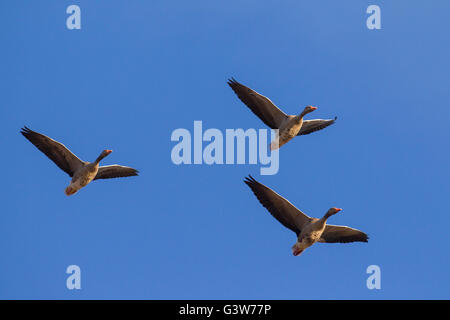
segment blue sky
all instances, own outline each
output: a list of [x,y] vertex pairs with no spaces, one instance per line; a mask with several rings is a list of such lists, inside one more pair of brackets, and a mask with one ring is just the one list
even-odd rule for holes
[[[2,167],[0,230],[0,298],[66,299],[449,299],[449,182],[450,96],[448,85],[450,46],[448,39],[450,2],[446,1],[269,1],[43,1],[10,1],[0,3],[0,75],[0,138]],[[336,124],[320,132],[295,139],[280,149],[280,172],[273,176],[260,176],[257,165],[174,165],[170,159],[172,130],[179,128],[193,129],[193,120],[202,120],[204,128],[266,128],[237,98],[225,82],[231,76],[268,97],[289,114],[299,113],[307,103],[319,107],[310,117],[339,117]],[[331,206],[343,207],[342,214],[332,217],[329,223],[349,225],[369,233],[369,244],[317,244],[297,258],[290,253],[296,236],[272,218],[241,180],[248,174],[277,191],[309,215],[320,216]],[[23,124],[60,141],[84,160],[93,160],[105,147],[115,150],[103,164],[119,163],[140,169],[140,177],[94,182],[71,198],[63,194],[70,178],[18,133]],[[367,30],[365,8],[372,3],[381,6],[382,30]],[[67,290],[65,269],[72,263],[81,267],[82,290]],[[72,4],[81,6],[82,30],[67,30],[65,9]],[[381,290],[366,289],[366,268],[373,263],[381,268]]]

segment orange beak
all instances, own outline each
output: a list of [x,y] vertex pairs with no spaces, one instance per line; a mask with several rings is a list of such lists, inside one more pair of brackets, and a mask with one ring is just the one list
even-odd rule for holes
[[106,150],[106,153],[110,154],[112,151],[113,150]]
[[316,107],[311,106],[310,108],[313,110],[319,109]]
[[342,210],[343,209],[339,208],[333,208],[338,212]]

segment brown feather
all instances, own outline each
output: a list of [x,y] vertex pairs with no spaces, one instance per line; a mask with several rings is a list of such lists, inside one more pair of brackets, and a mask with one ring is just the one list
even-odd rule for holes
[[81,167],[86,164],[76,156],[66,147],[62,144],[42,134],[36,132],[26,127],[21,129],[21,134],[41,151],[61,169],[65,172],[71,177]]

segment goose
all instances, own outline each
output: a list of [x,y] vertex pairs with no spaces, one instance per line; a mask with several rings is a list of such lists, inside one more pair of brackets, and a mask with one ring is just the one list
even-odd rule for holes
[[331,119],[323,119],[303,120],[303,117],[317,109],[317,107],[307,105],[299,115],[287,115],[274,104],[270,99],[243,85],[231,77],[227,83],[243,103],[270,128],[279,130],[275,139],[270,146],[270,150],[276,150],[295,137],[301,135],[306,135],[325,128],[333,124],[337,118]]
[[310,217],[298,209],[287,200],[269,188],[255,180],[251,175],[243,181],[248,185],[259,201],[271,214],[275,218],[284,226],[297,234],[297,241],[292,248],[292,252],[294,256],[300,255],[303,251],[317,242],[326,243],[335,243],[368,242],[368,235],[361,231],[347,226],[331,225],[327,224],[327,219],[341,211],[342,209],[333,207],[328,210],[323,217],[319,219]]
[[117,165],[99,166],[99,162],[107,156],[111,154],[112,150],[103,150],[94,162],[86,162],[81,160],[62,144],[44,135],[34,131],[25,126],[21,129],[20,133],[42,152],[60,168],[69,175],[72,179],[69,185],[65,190],[65,194],[69,196],[74,194],[94,180],[133,176],[137,176],[138,172],[135,168]]

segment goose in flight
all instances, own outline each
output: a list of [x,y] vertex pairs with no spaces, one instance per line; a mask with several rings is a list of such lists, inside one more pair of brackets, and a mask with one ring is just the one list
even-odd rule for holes
[[232,78],[227,83],[232,89],[243,103],[268,126],[272,129],[279,129],[278,134],[275,140],[270,145],[271,150],[277,149],[289,141],[296,136],[309,134],[327,127],[334,123],[337,118],[331,119],[324,119],[302,120],[305,115],[317,109],[316,107],[307,105],[299,115],[287,115],[274,104],[270,99],[243,85]]
[[99,162],[111,153],[113,150],[103,150],[94,162],[86,162],[81,160],[62,144],[42,134],[35,132],[24,126],[21,130],[21,134],[49,158],[61,169],[69,175],[72,179],[69,185],[65,190],[65,194],[69,196],[74,194],[93,180],[115,178],[120,177],[137,176],[138,172],[135,168],[117,165],[99,166]]
[[284,226],[297,234],[297,242],[293,245],[292,250],[294,256],[298,256],[307,248],[317,242],[330,243],[368,242],[368,236],[363,232],[346,226],[330,225],[326,223],[328,218],[342,210],[339,208],[330,208],[321,219],[313,218],[308,216],[294,206],[288,201],[269,188],[257,181],[251,175],[243,180],[251,189],[259,201],[271,214],[275,218]]

